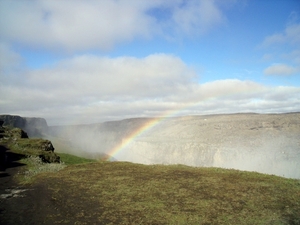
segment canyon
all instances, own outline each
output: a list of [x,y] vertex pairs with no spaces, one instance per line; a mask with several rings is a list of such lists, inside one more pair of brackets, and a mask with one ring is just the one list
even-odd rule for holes
[[284,177],[300,179],[300,113],[267,114],[241,113],[236,114],[189,116],[166,118],[134,118],[117,121],[111,121],[97,124],[57,127],[49,127],[49,133],[54,137],[58,137],[70,146],[68,152],[76,155],[92,157],[96,158],[105,155],[111,160],[126,161],[144,164],[182,164],[197,167],[219,167],[273,174]]

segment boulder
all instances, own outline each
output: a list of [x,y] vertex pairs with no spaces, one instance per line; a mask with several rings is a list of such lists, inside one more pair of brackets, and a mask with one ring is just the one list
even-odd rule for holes
[[48,163],[60,163],[60,157],[53,152],[42,152],[44,153],[39,155],[39,156],[43,162]]
[[43,140],[45,141],[41,142],[40,149],[44,151],[49,151],[53,152],[55,149],[52,144],[51,141],[47,140]]

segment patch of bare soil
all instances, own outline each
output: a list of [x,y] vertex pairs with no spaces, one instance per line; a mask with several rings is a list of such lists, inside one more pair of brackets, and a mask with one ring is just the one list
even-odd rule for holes
[[51,206],[49,198],[50,194],[48,190],[44,184],[32,185],[21,185],[15,180],[15,176],[23,169],[24,164],[20,163],[19,160],[25,156],[18,154],[12,152],[4,146],[1,145],[1,155],[3,159],[2,166],[0,174],[0,224],[7,225],[30,224],[53,224],[53,223],[45,221],[45,219],[49,213],[53,213],[54,210]]
[[299,224],[300,206],[298,202],[300,195],[298,181],[273,176],[212,168],[196,168],[180,166],[161,166],[157,165],[149,166],[120,162],[103,162],[73,165],[55,173],[46,173],[37,175],[35,181],[29,185],[17,186],[11,177],[23,168],[21,166],[8,168],[6,176],[1,177],[1,194],[5,193],[7,197],[0,199],[1,203],[0,224],[10,225],[27,224],[39,225],[44,224],[151,224],[295,224]]
[[[16,175],[24,170],[24,165],[18,161],[25,156],[18,154],[12,152],[4,146],[0,145],[1,153],[6,162],[1,163],[0,182],[0,225],[24,225],[28,224],[32,225],[49,224],[87,224],[86,222],[78,220],[74,215],[80,213],[80,208],[76,207],[72,208],[65,207],[68,201],[69,191],[68,189],[61,189],[62,194],[59,200],[53,197],[53,191],[50,186],[57,185],[61,185],[59,179],[51,180],[53,179],[48,179],[43,182],[36,182],[32,184],[26,184],[20,185],[16,179]],[[78,205],[86,209],[93,209],[90,201],[85,204],[78,199]]]

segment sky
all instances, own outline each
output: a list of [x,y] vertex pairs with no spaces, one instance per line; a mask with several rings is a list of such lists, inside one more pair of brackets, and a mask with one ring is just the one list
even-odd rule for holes
[[259,113],[279,113],[300,111],[300,0],[294,0],[84,0],[0,0],[0,114],[10,114],[31,117],[44,117],[50,125],[59,125],[93,123],[137,117],[171,116],[252,112]]

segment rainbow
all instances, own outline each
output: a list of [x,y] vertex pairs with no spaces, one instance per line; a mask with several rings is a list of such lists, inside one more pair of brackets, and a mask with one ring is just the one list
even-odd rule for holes
[[148,121],[125,138],[118,144],[106,154],[109,156],[105,159],[108,161],[112,160],[112,158],[113,158],[120,152],[133,142],[133,140],[137,138],[141,135],[146,131],[149,130],[154,127],[161,122],[172,116],[173,113],[174,115],[174,112],[170,112],[172,113],[165,113],[164,112],[165,116],[156,117]]
[[228,94],[220,93],[218,94],[220,95],[207,97],[206,99],[202,99],[202,101],[196,102],[191,102],[183,104],[182,106],[175,109],[164,112],[163,114],[159,116],[149,120],[144,124],[140,127],[134,131],[125,138],[122,141],[109,151],[107,152],[108,158],[107,156],[106,160],[112,160],[117,154],[123,150],[128,146],[137,138],[143,134],[145,132],[151,129],[161,122],[166,120],[169,118],[175,117],[181,115],[186,109],[195,107],[199,105],[204,102],[212,100],[219,98],[224,98],[238,94],[244,94],[244,93],[248,94],[252,92],[257,92],[256,88],[249,90],[249,88],[239,87],[241,88],[233,89],[235,90],[230,90]]
[[[178,116],[182,112],[187,109],[198,104],[192,103],[187,103],[182,106],[178,108],[173,110],[169,110],[165,112],[159,116],[153,118],[144,123],[141,127],[138,128],[126,137],[122,139],[122,141],[109,151],[107,153],[107,157],[104,159],[107,161],[111,161],[116,155],[127,147],[137,138],[147,131],[153,128],[157,125],[166,120],[170,118]],[[209,100],[217,98],[215,97],[211,98],[206,99],[206,101]]]

